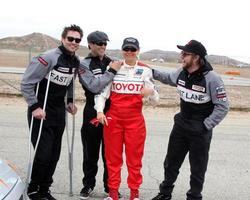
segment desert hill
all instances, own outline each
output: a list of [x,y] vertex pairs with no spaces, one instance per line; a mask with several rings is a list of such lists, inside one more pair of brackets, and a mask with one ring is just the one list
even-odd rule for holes
[[[60,45],[60,40],[54,38],[45,34],[39,33],[31,33],[33,34],[26,35],[19,37],[8,37],[0,39],[0,49],[5,49],[22,51],[43,52],[49,49],[54,48]],[[180,61],[179,57],[179,53],[174,51],[165,51],[157,49],[156,49],[140,53],[140,59],[145,60],[152,61],[167,62],[171,62],[176,63]],[[230,58],[226,56],[212,55],[207,56],[208,61],[212,64],[218,64],[223,65],[234,66],[247,65],[246,63]],[[121,54],[120,50],[108,49],[106,53],[112,57],[121,58]],[[85,46],[80,46],[80,49],[78,50],[78,54],[83,57],[88,54],[88,48]]]

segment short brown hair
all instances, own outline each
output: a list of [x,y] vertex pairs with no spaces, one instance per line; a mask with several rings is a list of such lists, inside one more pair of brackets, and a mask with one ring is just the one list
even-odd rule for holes
[[82,29],[78,26],[74,24],[67,27],[64,27],[64,29],[61,35],[63,37],[61,38],[66,38],[68,32],[70,31],[74,31],[79,32],[79,33],[82,39],[83,35],[83,33]]

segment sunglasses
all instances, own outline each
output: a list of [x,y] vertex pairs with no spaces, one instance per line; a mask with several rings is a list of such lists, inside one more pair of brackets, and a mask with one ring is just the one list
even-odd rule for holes
[[107,46],[107,42],[95,42],[92,44],[96,44],[98,46],[104,46],[102,45]]
[[77,43],[77,44],[81,42],[81,39],[80,38],[76,38],[69,36],[68,35],[67,40],[70,42],[76,41],[74,42]]
[[186,57],[184,56],[193,55],[195,54],[191,53],[190,53],[182,51],[181,54],[181,56]]
[[136,48],[130,47],[125,47],[123,50],[123,51],[128,52],[128,51],[132,52],[136,52],[138,50]]

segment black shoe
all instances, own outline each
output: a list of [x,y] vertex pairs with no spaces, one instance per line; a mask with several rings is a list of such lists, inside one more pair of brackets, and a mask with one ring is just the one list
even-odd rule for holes
[[41,200],[56,200],[56,198],[54,198],[51,194],[50,190],[49,190],[45,192],[41,192],[40,194],[41,198]]
[[90,195],[93,191],[93,189],[89,187],[86,187],[82,188],[82,189],[80,193],[80,199],[88,199]]
[[[109,189],[105,188],[104,191],[105,194],[108,198],[109,194]],[[118,190],[118,197],[119,199],[123,198],[123,196]]]
[[30,200],[41,200],[40,193],[38,191],[34,191],[32,192],[28,192],[27,195],[28,196]]
[[152,199],[153,200],[171,200],[171,195],[165,195],[161,193],[157,193],[159,194]]

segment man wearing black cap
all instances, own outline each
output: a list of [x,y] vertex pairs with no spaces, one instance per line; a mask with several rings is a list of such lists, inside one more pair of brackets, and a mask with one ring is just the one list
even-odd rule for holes
[[[104,186],[104,190],[107,194],[109,191],[107,184],[107,173],[106,162],[104,157],[103,136],[103,128],[102,124],[96,126],[90,123],[91,120],[96,117],[96,112],[94,108],[94,94],[83,85],[82,85],[85,92],[86,99],[86,103],[83,112],[83,121],[81,131],[81,135],[83,147],[83,170],[84,176],[82,180],[83,184],[83,187],[80,193],[80,199],[87,199],[93,190],[95,186],[96,182],[95,178],[98,170],[98,163],[100,148],[102,143],[102,157],[104,164],[104,173],[103,178]],[[87,36],[88,46],[90,50],[89,55],[82,60],[81,64],[89,69],[97,77],[101,75],[106,71],[107,67],[111,63],[111,59],[107,56],[105,54],[107,43],[109,39],[106,33],[99,31],[94,31]],[[105,111],[107,110],[110,102],[108,100],[106,103]]]
[[199,42],[195,40],[191,40],[186,46],[176,45],[181,51],[182,68],[170,73],[153,70],[153,78],[171,86],[176,86],[180,97],[180,112],[174,116],[174,125],[170,135],[167,154],[164,163],[164,180],[160,185],[160,193],[151,200],[171,200],[171,194],[181,166],[187,153],[189,153],[190,171],[191,171],[190,182],[190,188],[186,194],[187,196],[187,200],[201,200],[203,185],[207,168],[209,153],[209,149],[212,136],[212,131],[215,126],[221,122],[228,112],[229,106],[225,90],[224,84],[218,74],[214,72],[212,67],[205,57],[207,54],[205,47]]

